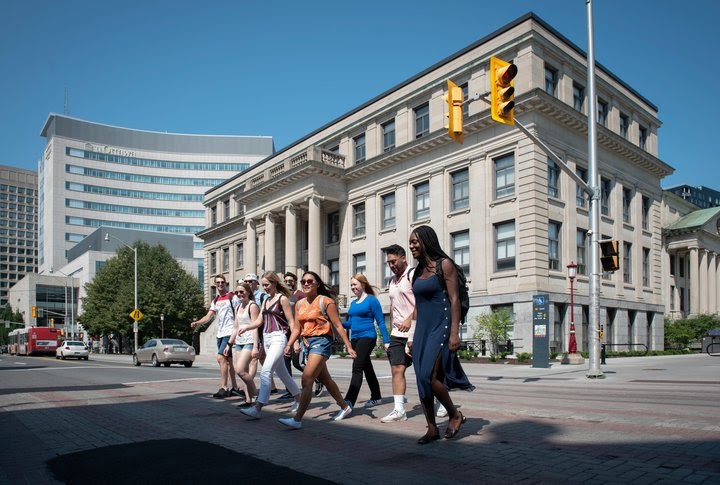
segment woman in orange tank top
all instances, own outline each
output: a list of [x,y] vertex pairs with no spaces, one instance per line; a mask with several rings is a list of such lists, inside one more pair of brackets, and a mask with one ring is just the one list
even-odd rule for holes
[[301,421],[309,405],[312,395],[313,384],[317,378],[322,382],[341,409],[333,418],[337,421],[347,417],[353,410],[343,399],[343,395],[329,373],[326,363],[332,353],[333,327],[341,337],[351,358],[355,358],[356,354],[340,321],[337,307],[333,298],[333,292],[316,273],[309,271],[304,273],[301,279],[302,289],[306,297],[295,304],[295,324],[285,349],[285,354],[289,355],[294,343],[302,337],[307,355],[306,362],[302,377],[302,389],[299,399],[299,406],[293,417],[279,419],[280,423],[295,429],[300,429],[302,425]]

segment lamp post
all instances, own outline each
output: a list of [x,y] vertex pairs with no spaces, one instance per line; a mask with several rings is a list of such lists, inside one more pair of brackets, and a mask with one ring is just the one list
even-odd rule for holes
[[160,316],[161,328],[161,338],[164,338],[164,317],[165,317],[164,313],[161,312]]
[[[111,237],[116,240],[133,251],[134,253],[134,310],[138,310],[138,259],[137,248],[131,246],[126,243],[121,239],[109,233],[106,233],[104,240],[109,241]],[[134,333],[134,350],[137,351],[138,345],[138,330],[137,321],[134,321],[133,329]]]
[[567,265],[568,277],[570,281],[570,330],[568,350],[568,355],[562,361],[563,364],[580,364],[584,362],[584,360],[581,355],[577,354],[577,345],[575,332],[574,315],[574,281],[577,275],[577,263],[572,262]]
[[[70,317],[70,328],[68,338],[73,340],[75,336],[75,308],[74,304],[75,300],[74,287],[74,283],[72,275],[81,270],[83,268],[80,268],[67,274],[60,270],[55,269],[51,267],[49,271],[51,273],[57,272],[66,277],[70,279],[71,288]],[[67,280],[65,286],[65,320],[67,320]]]

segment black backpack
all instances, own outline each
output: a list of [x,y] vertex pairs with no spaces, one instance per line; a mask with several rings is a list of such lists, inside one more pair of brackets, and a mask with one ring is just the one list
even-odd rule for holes
[[[450,260],[455,267],[458,281],[457,284],[459,294],[460,312],[460,323],[465,323],[467,314],[470,306],[469,291],[466,278],[463,269],[451,259]],[[442,268],[442,260],[438,260],[436,263],[436,275],[440,280],[446,295],[449,298]],[[418,276],[417,270],[413,276],[413,284]]]

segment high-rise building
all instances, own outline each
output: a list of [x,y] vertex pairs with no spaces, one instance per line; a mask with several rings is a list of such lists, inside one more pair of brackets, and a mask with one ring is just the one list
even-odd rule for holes
[[693,186],[684,184],[671,187],[666,189],[667,191],[672,193],[693,204],[702,209],[705,209],[715,207],[720,207],[720,192],[716,190],[703,186]]
[[[38,232],[38,198],[37,173],[33,171],[0,165],[0,306],[5,306],[8,302],[8,290],[27,273],[37,272],[38,262],[37,240]],[[10,302],[13,309],[17,309],[17,303]]]
[[[234,176],[273,153],[273,138],[265,136],[198,135],[153,132],[105,125],[50,113],[41,133],[48,140],[38,170],[39,201],[38,271],[45,274],[52,268],[63,268],[68,261],[68,252],[77,243],[101,226],[151,232],[194,235],[208,224],[203,204],[204,193],[214,186]],[[200,264],[198,273],[202,276],[202,242],[195,238],[195,256]],[[219,208],[229,213],[230,207]]]

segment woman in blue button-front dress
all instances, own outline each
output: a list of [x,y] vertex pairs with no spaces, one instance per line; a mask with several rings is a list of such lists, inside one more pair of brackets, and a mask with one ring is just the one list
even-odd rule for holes
[[[457,351],[459,347],[460,306],[457,282],[457,273],[453,262],[442,250],[435,232],[430,226],[419,226],[412,231],[409,240],[409,248],[417,264],[413,281],[416,309],[416,322],[412,348],[413,365],[415,369],[418,391],[428,428],[427,433],[418,440],[418,444],[426,444],[441,438],[435,420],[434,401],[435,397],[447,410],[450,417],[445,435],[446,440],[456,436],[465,418],[452,402],[445,381],[463,381],[468,379],[463,375],[454,376],[448,374],[463,371],[450,365],[452,361],[452,353]],[[442,264],[443,284],[436,269],[438,264]]]

